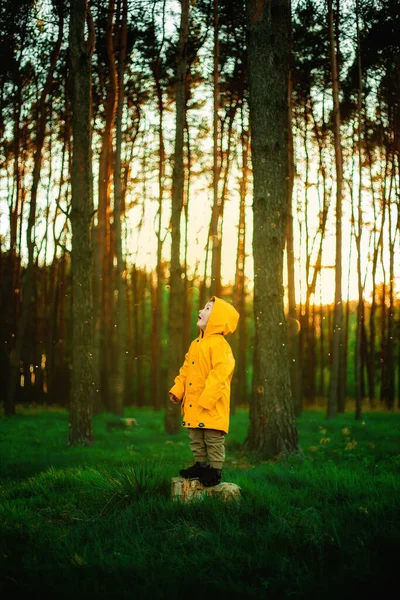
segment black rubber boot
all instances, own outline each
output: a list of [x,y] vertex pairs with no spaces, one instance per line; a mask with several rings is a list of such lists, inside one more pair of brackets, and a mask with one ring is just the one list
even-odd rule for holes
[[180,476],[186,479],[199,479],[202,474],[209,468],[209,465],[202,467],[199,462],[196,462],[195,464],[187,469],[183,469],[179,471]]
[[200,481],[204,487],[209,487],[217,485],[221,483],[222,475],[222,469],[217,469],[210,466],[202,472],[199,478]]

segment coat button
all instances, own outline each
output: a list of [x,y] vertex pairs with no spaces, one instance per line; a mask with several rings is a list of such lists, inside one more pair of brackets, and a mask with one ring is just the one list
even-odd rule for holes
[[183,426],[185,426],[185,422],[183,420],[182,425]]
[[194,364],[194,361],[192,361],[192,364]]
[[188,423],[188,426],[190,426],[190,423]]
[[192,383],[192,382],[190,382],[189,384],[191,387]]
[[192,404],[190,404],[189,407],[192,407]]

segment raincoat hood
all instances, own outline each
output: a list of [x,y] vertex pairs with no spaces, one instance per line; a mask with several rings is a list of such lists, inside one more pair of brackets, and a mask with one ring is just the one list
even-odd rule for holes
[[204,332],[204,337],[213,334],[222,334],[225,336],[232,333],[236,330],[237,324],[240,316],[237,310],[229,303],[215,296],[212,296],[209,301],[214,300],[214,306]]

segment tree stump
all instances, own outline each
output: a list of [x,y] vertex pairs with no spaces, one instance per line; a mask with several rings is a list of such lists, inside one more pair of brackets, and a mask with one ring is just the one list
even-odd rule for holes
[[173,500],[180,501],[186,503],[196,500],[202,500],[208,496],[217,496],[226,501],[240,501],[240,487],[233,483],[221,483],[215,486],[205,487],[196,479],[185,479],[181,477],[176,477],[171,479],[171,495]]
[[121,418],[121,421],[124,426],[128,428],[130,428],[134,426],[138,426],[137,420],[134,418]]
[[117,420],[115,418],[107,422],[106,425],[108,431],[111,431],[115,429],[122,429],[131,430],[135,427],[139,427],[139,425],[136,419],[134,418],[122,418],[122,417]]

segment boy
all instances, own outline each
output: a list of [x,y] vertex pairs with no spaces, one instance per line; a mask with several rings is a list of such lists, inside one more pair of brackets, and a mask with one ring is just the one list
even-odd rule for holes
[[[169,392],[170,400],[176,404],[182,401],[181,408],[183,419],[182,426],[188,429],[191,450],[196,461],[194,465],[180,471],[180,475],[187,479],[198,478],[204,486],[208,487],[220,484],[225,456],[224,440],[229,428],[230,404],[230,383],[232,378],[235,362],[229,343],[225,340],[225,336],[235,331],[240,315],[233,306],[221,299],[213,296],[199,313],[197,324],[200,329],[200,334],[191,344],[174,385]],[[211,463],[207,463],[207,453]]]

